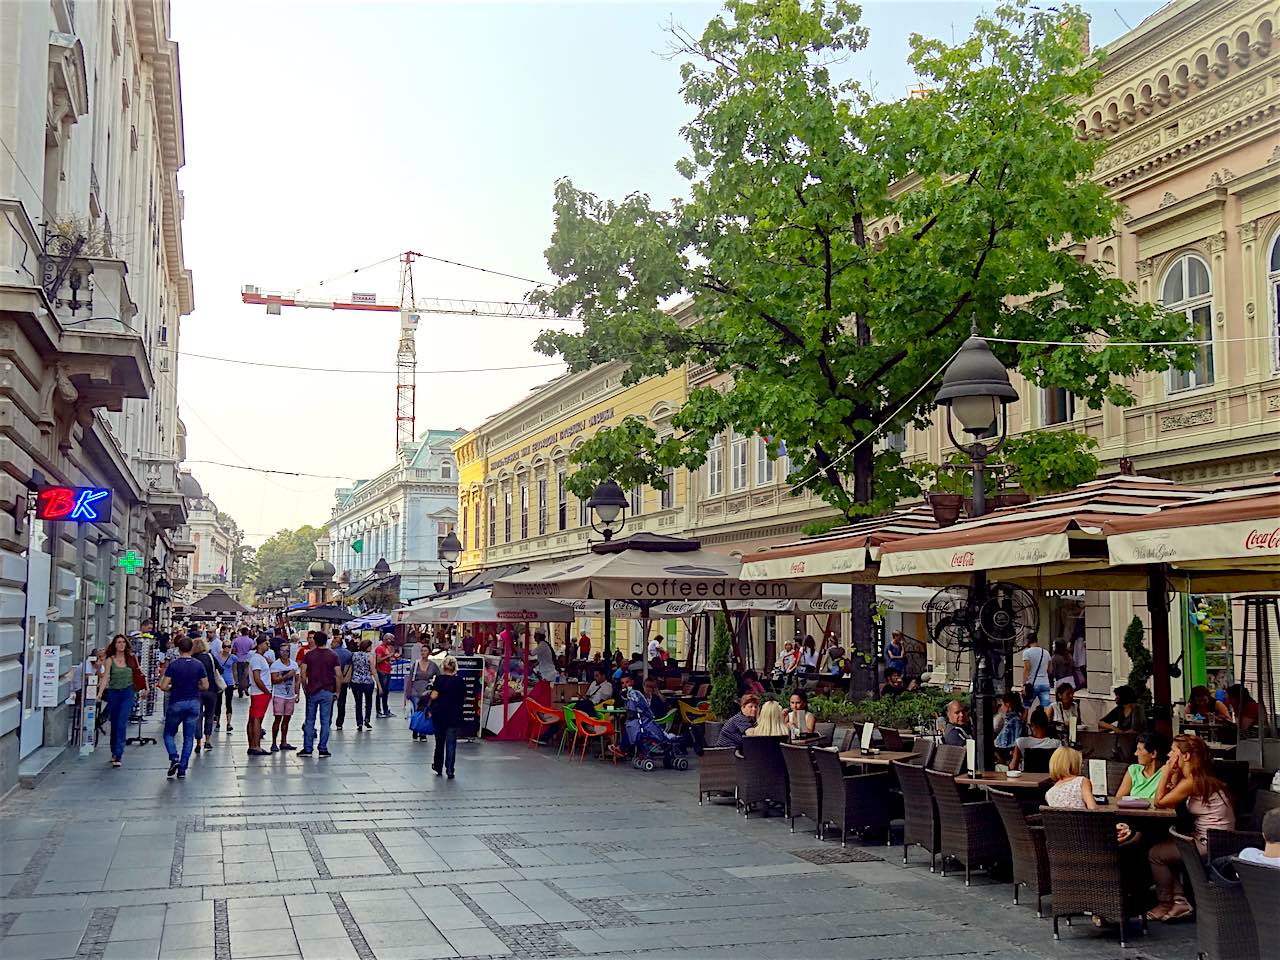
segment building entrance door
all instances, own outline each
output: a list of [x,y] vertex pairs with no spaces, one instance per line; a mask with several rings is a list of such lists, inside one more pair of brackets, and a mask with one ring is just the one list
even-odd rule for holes
[[39,655],[47,634],[52,557],[43,550],[47,537],[43,522],[36,521],[33,527],[27,561],[26,603],[24,621],[24,648],[22,660],[22,712],[19,754],[21,759],[27,757],[43,744],[43,709],[38,706],[39,680]]

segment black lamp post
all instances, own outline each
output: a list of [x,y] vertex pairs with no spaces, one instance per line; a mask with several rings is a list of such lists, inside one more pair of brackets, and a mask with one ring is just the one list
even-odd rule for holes
[[154,630],[159,630],[160,622],[160,611],[162,607],[168,604],[171,594],[171,584],[166,577],[163,569],[153,557],[149,571],[149,578],[152,582],[151,589],[151,619]]
[[612,479],[607,479],[598,484],[587,504],[592,516],[591,527],[607,541],[624,528],[626,521],[626,511],[629,505],[628,498],[618,484]]
[[[1007,371],[975,329],[945,371],[935,401],[947,409],[947,430],[952,443],[970,456],[973,473],[973,516],[985,514],[985,462],[1007,439],[1007,405],[1019,398]],[[973,637],[975,766],[978,771],[990,769],[994,758],[992,701],[994,694],[991,672],[990,651],[986,638],[976,626]],[[972,602],[979,610],[986,599],[986,573],[975,570]],[[956,420],[970,442],[963,442],[955,435]],[[1004,650],[1005,656],[1011,656],[1011,650]]]
[[440,560],[447,573],[447,589],[451,591],[453,586],[453,576],[454,570],[458,564],[460,555],[462,551],[462,545],[454,532],[450,530],[441,542],[439,550]]

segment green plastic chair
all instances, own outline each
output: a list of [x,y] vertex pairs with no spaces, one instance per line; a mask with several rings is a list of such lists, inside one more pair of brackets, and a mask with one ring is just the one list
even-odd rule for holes
[[[578,737],[578,732],[576,720],[574,716],[574,709],[572,705],[565,705],[563,709],[565,721],[565,726],[563,731],[559,748],[557,752],[557,757],[562,754],[568,736],[572,733],[575,745]],[[571,757],[573,751],[571,747]]]
[[665,731],[670,732],[672,725],[677,717],[678,709],[673,707],[666,715],[660,718],[656,718],[655,722]]

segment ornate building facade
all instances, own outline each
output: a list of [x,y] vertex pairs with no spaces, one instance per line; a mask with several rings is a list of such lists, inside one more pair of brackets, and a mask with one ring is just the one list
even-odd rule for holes
[[[71,710],[66,704],[83,657],[118,631],[136,629],[152,607],[147,571],[169,568],[191,548],[182,536],[187,514],[176,468],[184,449],[174,381],[179,319],[193,309],[193,282],[182,253],[182,199],[176,176],[185,161],[177,47],[170,38],[166,0],[107,0],[92,4],[55,1],[0,6],[0,213],[7,223],[0,233],[0,527],[0,794],[17,782],[21,760],[37,765],[68,742]],[[94,522],[30,522],[27,509],[41,484],[67,484],[110,489],[111,519]]]

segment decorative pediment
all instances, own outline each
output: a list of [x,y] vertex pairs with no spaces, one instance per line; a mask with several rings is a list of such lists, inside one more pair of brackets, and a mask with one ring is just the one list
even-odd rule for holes
[[72,35],[54,31],[50,33],[48,57],[49,69],[48,104],[48,117],[51,128],[57,129],[65,122],[73,123],[89,112],[89,94],[83,47],[82,42]]

